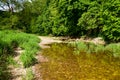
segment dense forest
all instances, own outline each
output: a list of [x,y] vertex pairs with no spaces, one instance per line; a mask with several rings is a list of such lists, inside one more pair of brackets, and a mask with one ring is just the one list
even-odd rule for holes
[[28,33],[36,33],[42,35],[49,35],[49,34],[57,36],[74,36],[72,37],[88,36],[96,37],[98,36],[102,37],[107,40],[116,41],[120,41],[120,1],[118,0],[20,0],[22,1],[16,0],[17,1],[11,0],[7,1],[3,0],[1,0],[0,5],[1,9],[0,14],[0,28],[1,30],[6,29],[18,29],[24,31]]

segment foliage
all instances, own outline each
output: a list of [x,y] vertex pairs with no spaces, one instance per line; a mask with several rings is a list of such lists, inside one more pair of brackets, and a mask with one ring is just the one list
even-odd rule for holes
[[31,50],[27,51],[26,51],[21,54],[20,59],[22,62],[24,66],[24,67],[28,67],[32,65],[36,62],[36,59],[34,54],[33,51],[29,51]]
[[119,58],[120,58],[120,44],[112,43],[105,46],[99,44],[89,43],[80,42],[76,42],[68,44],[74,48],[74,54],[80,55],[78,54],[82,53],[86,53],[100,55],[100,54],[104,54],[112,56]]
[[18,1],[20,0],[1,0],[0,3],[0,8],[5,11],[9,11],[10,15],[11,14],[15,11],[19,11],[22,7],[22,4],[21,3],[26,0]]
[[[7,71],[8,70],[8,64],[9,64],[14,61],[10,59],[10,54],[13,53],[13,50],[12,49],[13,46],[5,42],[5,41],[3,41],[0,39],[0,78],[2,80],[4,79],[4,80],[7,80],[10,79],[11,76],[10,75],[12,75]],[[1,35],[0,36],[1,37]],[[1,34],[1,33],[0,33]],[[2,35],[3,36],[3,35]]]
[[24,78],[21,80],[34,80],[34,77],[31,66],[30,68],[28,68],[26,73],[26,77],[22,77]]
[[120,57],[120,44],[117,44],[113,43],[108,45],[105,47],[105,49],[106,51],[112,53],[114,57]]
[[20,58],[23,63],[24,66],[27,67],[28,67],[34,63],[35,59],[35,55],[39,50],[40,49],[38,44],[40,40],[39,39],[39,38],[34,35],[30,34],[23,33],[19,31],[16,31],[7,30],[3,31],[0,31],[0,36],[1,40],[7,43],[8,44],[4,44],[2,41],[0,46],[3,46],[3,49],[1,49],[2,51],[1,50],[2,53],[1,54],[7,53],[12,54],[14,50],[14,48],[18,47],[18,46],[25,50],[23,53],[22,55],[21,53],[21,58]]
[[120,16],[119,18],[118,13],[120,10],[119,6],[120,2],[120,1],[116,0],[110,1],[112,0],[103,1],[99,1],[93,0],[95,1],[91,1],[87,10],[87,12],[83,13],[81,17],[79,18],[78,22],[78,26],[82,27],[83,28],[87,31],[88,35],[99,35],[97,36],[101,35],[107,39],[111,40],[116,41],[120,40],[119,33],[120,29],[118,28],[120,27],[119,24],[119,20]]
[[37,25],[40,33],[42,29],[42,33],[57,35],[62,35],[79,36],[83,35],[92,36],[101,36],[108,40],[117,41],[119,41],[120,40],[119,36],[120,32],[119,27],[119,15],[118,13],[120,9],[119,8],[120,1],[118,0],[112,0],[114,1],[109,0],[105,1],[93,0],[78,0],[74,1],[70,0],[66,1],[67,0],[61,0],[57,1],[55,0],[51,0],[49,4],[47,6],[47,10],[46,8],[42,15],[39,16],[37,21]]
[[69,46],[73,46],[74,48],[74,54],[79,55],[81,53],[86,53],[88,49],[87,45],[83,42],[74,42],[69,44],[71,45]]
[[[5,11],[0,11],[0,19],[2,20],[0,23],[0,29],[20,29],[23,31],[31,33],[35,33],[45,35],[51,34],[57,36],[71,36],[75,37],[84,36],[89,36],[96,37],[100,36],[107,40],[114,41],[120,41],[120,18],[119,14],[120,10],[120,1],[118,0],[94,0],[33,0],[29,1],[27,0],[23,0],[22,2],[10,0],[12,4],[15,4],[19,11],[14,11],[11,15],[9,12]],[[7,3],[3,0],[1,1],[4,3]],[[0,8],[2,5],[3,4],[0,4]]]
[[95,48],[95,53],[105,53],[105,47],[102,45],[97,45]]

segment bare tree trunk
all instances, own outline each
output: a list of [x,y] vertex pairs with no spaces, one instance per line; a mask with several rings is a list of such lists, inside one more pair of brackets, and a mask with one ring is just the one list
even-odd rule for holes
[[12,15],[13,11],[13,7],[9,5],[11,4],[8,2],[7,1],[7,5],[9,9],[9,11]]

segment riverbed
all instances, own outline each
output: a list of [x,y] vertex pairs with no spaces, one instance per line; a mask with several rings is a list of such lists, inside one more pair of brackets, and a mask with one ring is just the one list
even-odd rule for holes
[[[74,48],[65,43],[54,43],[52,44],[46,45],[51,47],[49,48],[44,48],[42,51],[41,55],[47,58],[48,60],[44,62],[44,61],[37,64],[36,67],[36,71],[41,75],[43,80],[119,80],[120,78],[120,60],[119,58],[115,58],[106,54],[101,54],[97,53],[100,55],[93,54],[89,54],[89,55],[85,53],[80,53],[82,54],[78,55],[73,54],[74,50]],[[39,77],[38,78],[39,80]]]

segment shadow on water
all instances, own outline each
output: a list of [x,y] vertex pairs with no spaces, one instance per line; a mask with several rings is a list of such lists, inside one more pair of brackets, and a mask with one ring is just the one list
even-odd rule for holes
[[82,53],[79,55],[74,55],[73,53],[74,49],[66,44],[58,44],[56,43],[51,45],[50,44],[51,48],[48,48],[44,49],[42,55],[46,56],[49,60],[48,62],[44,62],[37,65],[40,65],[40,67],[38,66],[39,69],[37,69],[41,71],[38,71],[42,74],[43,80],[120,80],[120,59],[115,58],[112,56],[108,56],[110,55],[100,53],[99,55],[94,54],[90,54]]

